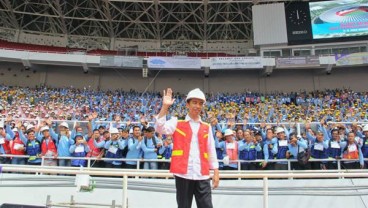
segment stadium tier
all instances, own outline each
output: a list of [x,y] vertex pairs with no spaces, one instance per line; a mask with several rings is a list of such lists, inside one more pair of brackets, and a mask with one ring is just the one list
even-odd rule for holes
[[207,0],[154,0],[67,0],[61,1],[43,0],[5,1],[0,1],[0,207],[134,207],[170,207],[191,208],[193,203],[202,208],[223,207],[306,207],[366,207],[368,196],[368,91],[366,85],[368,77],[368,0],[295,1]]

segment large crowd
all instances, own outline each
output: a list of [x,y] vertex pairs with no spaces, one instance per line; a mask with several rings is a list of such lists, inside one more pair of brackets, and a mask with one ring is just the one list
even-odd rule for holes
[[[35,87],[31,88],[0,86],[0,110],[2,119],[0,123],[0,155],[28,155],[28,158],[16,157],[0,157],[0,163],[41,165],[77,166],[87,166],[87,161],[83,157],[92,157],[90,166],[97,167],[120,168],[137,168],[137,160],[143,159],[143,169],[168,169],[169,164],[148,160],[152,159],[170,159],[172,152],[172,135],[161,135],[155,132],[155,115],[159,112],[162,100],[160,93],[140,93],[133,91],[97,91],[89,89]],[[347,89],[337,90],[266,94],[247,92],[235,94],[221,93],[209,93],[201,119],[207,121],[212,127],[218,157],[221,169],[230,170],[239,168],[243,170],[273,169],[284,170],[288,168],[287,159],[295,159],[300,161],[292,163],[292,169],[337,169],[337,159],[352,159],[341,164],[346,168],[366,168],[368,163],[363,160],[368,157],[368,126],[363,123],[368,121],[368,92],[356,92]],[[185,96],[176,92],[175,100],[168,117],[184,117],[186,113]],[[302,163],[300,158],[309,154],[315,159],[333,159],[329,161],[307,162]],[[296,123],[301,123],[302,127],[298,129]],[[63,157],[73,157],[73,159],[59,159]],[[46,159],[42,160],[43,155]]]
[[[318,122],[325,117],[327,121],[342,122],[368,122],[367,112],[368,106],[368,92],[357,92],[347,89],[336,89],[323,91],[284,93],[275,93],[264,94],[252,92],[247,92],[234,94],[226,93],[209,93],[204,112],[201,118],[205,119],[216,117],[220,123],[237,122],[241,124],[246,116],[250,123],[258,123],[297,122],[314,121]],[[153,121],[161,105],[161,94],[156,92],[139,93],[132,90],[128,91],[117,90],[113,91],[98,91],[87,88],[82,89],[68,88],[56,88],[40,87],[32,88],[0,86],[0,109],[3,115],[11,115],[15,118],[42,119],[52,118],[54,120],[73,120],[86,121],[89,114],[93,112],[98,113],[98,120],[111,121],[115,120],[115,116],[119,116],[122,122],[140,122],[143,116],[147,121]],[[170,116],[184,117],[186,115],[185,96],[176,92],[174,105],[171,109]]]

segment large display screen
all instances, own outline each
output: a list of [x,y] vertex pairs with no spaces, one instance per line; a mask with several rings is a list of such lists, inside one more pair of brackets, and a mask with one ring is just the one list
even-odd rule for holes
[[309,2],[311,21],[313,39],[325,39],[347,37],[368,36],[368,0],[337,0],[335,1]]

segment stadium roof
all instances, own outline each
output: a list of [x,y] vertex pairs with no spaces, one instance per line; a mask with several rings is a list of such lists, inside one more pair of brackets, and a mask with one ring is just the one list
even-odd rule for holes
[[256,1],[245,0],[221,1],[205,0],[201,1],[189,0],[156,0],[150,1],[136,0],[25,0],[1,0],[0,5],[0,27],[18,30],[54,34],[118,38],[140,40],[186,40],[203,42],[204,41],[235,40],[248,42],[252,40],[252,6]]

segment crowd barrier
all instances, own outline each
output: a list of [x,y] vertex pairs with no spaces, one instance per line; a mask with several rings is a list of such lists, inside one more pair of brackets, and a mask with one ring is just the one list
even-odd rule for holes
[[[92,168],[92,161],[98,160],[101,161],[120,161],[124,162],[131,161],[136,162],[136,170],[141,170],[141,164],[145,162],[171,163],[171,159],[142,159],[110,158],[102,158],[98,159],[94,157],[51,157],[41,156],[41,167],[51,167],[44,165],[46,160],[51,160],[49,159],[60,160],[58,159],[69,160],[77,159],[80,160],[87,160],[87,166],[82,168],[88,169]],[[342,162],[358,162],[358,160],[350,159],[336,159],[330,158],[328,159],[310,159],[309,162],[333,162],[337,164],[337,171],[344,170],[348,170],[342,166]],[[261,163],[266,160],[230,160],[231,163],[237,162],[238,170],[227,170],[230,171],[247,172],[250,170],[241,170],[241,163]],[[298,163],[298,159],[271,159],[267,161],[270,163],[281,162],[285,162],[289,165],[287,171],[294,171],[290,168],[292,163]],[[0,156],[0,157],[7,158],[24,158],[26,159],[30,157],[27,155],[17,155],[5,154]],[[368,158],[364,158],[364,161],[368,162]],[[100,167],[104,170],[106,168]],[[223,162],[221,159],[219,162]],[[79,169],[76,166],[75,169]],[[223,171],[225,170],[220,170]]]
[[[288,127],[292,126],[296,128],[296,133],[298,137],[301,137],[302,129],[305,126],[306,122],[285,122],[271,123],[249,122],[250,123],[246,123],[246,125],[254,126],[258,126],[262,124],[277,126],[283,125],[287,127]],[[53,126],[57,127],[61,122],[65,122],[69,125],[69,129],[73,129],[78,125],[84,128],[85,133],[87,133],[87,125],[89,121],[83,121],[77,120],[79,121],[69,120],[51,120],[53,121],[55,125]],[[128,123],[131,125],[137,125],[141,124],[141,122],[135,121],[131,122],[119,121],[120,122],[112,121],[105,121],[97,120],[93,122],[97,125],[103,125],[108,127],[111,126],[116,125],[120,125],[124,126]],[[12,119],[15,121],[32,122],[36,125],[42,123],[40,122],[46,120],[44,119],[35,119],[17,118]],[[368,122],[334,122],[330,121],[326,123],[329,124],[344,124],[349,125],[353,124],[368,125]],[[316,126],[317,125],[321,123],[319,122],[309,122],[309,124],[311,124],[312,129],[315,130]],[[219,122],[220,127],[226,128],[227,127],[227,123]],[[243,127],[244,123],[234,123],[234,125],[239,125]],[[148,122],[147,121],[148,125],[153,126],[155,122]]]
[[[66,174],[70,175],[85,174],[93,176],[108,176],[123,177],[123,181],[122,188],[123,192],[122,197],[122,208],[128,208],[128,177],[144,177],[167,178],[172,177],[171,173],[161,171],[141,170],[128,170],[92,168],[86,169],[78,169],[70,167],[55,167],[49,166],[39,167],[23,165],[10,165],[2,164],[2,171],[11,172],[53,174]],[[228,171],[220,172],[220,178],[260,179],[263,179],[263,208],[269,208],[269,179],[281,179],[294,178],[296,179],[301,178],[305,179],[322,178],[368,178],[368,170],[353,170],[349,171],[343,170],[336,170],[324,171],[319,170],[315,171],[276,171],[268,172],[254,171],[250,173],[242,172],[237,172],[233,173]]]

